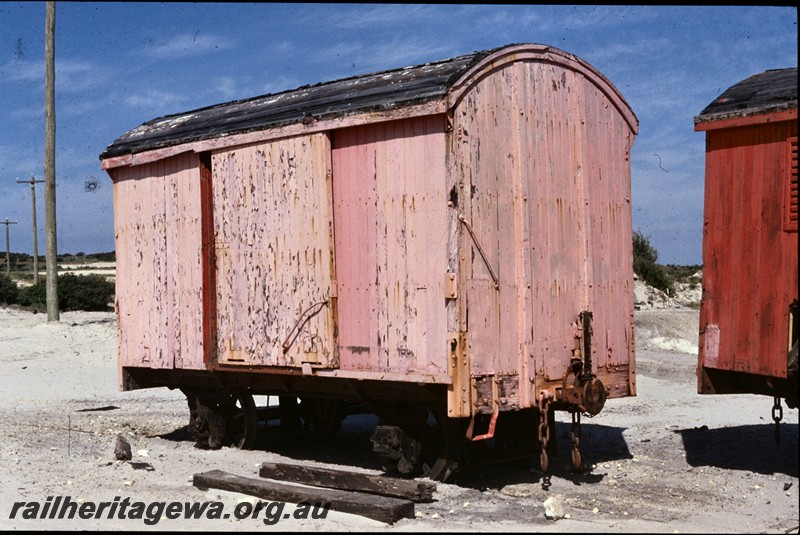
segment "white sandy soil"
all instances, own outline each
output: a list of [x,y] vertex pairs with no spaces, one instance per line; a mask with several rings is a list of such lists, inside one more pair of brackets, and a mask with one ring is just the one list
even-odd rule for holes
[[[438,483],[433,503],[415,504],[416,516],[391,525],[353,515],[330,512],[325,519],[282,519],[271,527],[259,519],[160,519],[154,526],[135,519],[29,520],[9,517],[15,502],[44,501],[49,497],[68,496],[77,501],[112,502],[116,496],[142,502],[221,500],[229,513],[246,495],[214,490],[201,491],[192,485],[192,474],[217,469],[255,478],[261,462],[288,462],[381,474],[380,465],[371,453],[370,436],[376,420],[369,415],[349,416],[335,442],[318,443],[277,428],[263,429],[256,450],[244,451],[228,448],[212,451],[195,448],[185,431],[189,413],[181,393],[165,389],[119,392],[117,383],[115,314],[63,312],[59,323],[47,323],[45,315],[0,308],[0,529],[79,530],[447,531],[540,532],[798,533],[798,411],[785,408],[781,443],[775,444],[771,398],[748,395],[701,396],[696,393],[697,309],[673,306],[655,308],[643,304],[636,313],[638,396],[611,400],[596,418],[583,420],[582,456],[589,470],[575,475],[569,468],[568,415],[558,414],[558,438],[561,455],[551,463],[550,487],[545,489],[536,461],[472,467],[459,474],[452,483]],[[116,461],[113,448],[118,433],[128,437],[134,453],[131,461]],[[566,517],[556,520],[545,519],[543,503],[551,496],[559,501]]]

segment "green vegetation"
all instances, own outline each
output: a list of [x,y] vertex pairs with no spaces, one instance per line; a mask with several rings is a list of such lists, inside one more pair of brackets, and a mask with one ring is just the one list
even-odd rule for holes
[[[83,269],[93,270],[92,264],[103,262],[115,262],[116,258],[115,251],[110,252],[94,253],[87,254],[80,252],[74,254],[70,253],[66,253],[57,255],[57,263],[60,265],[81,264]],[[33,282],[33,256],[28,254],[11,252],[9,255],[11,276],[12,280],[29,282]],[[46,260],[44,255],[39,255],[38,264],[40,274],[43,274],[46,267]],[[0,269],[5,269],[5,255],[0,254]]]
[[0,274],[0,304],[7,305],[15,304],[17,302],[18,294],[18,289],[16,283],[10,279],[5,273]]
[[[97,269],[97,274],[80,275],[72,273],[63,273],[58,276],[58,294],[59,310],[64,311],[82,310],[87,311],[105,311],[112,310],[111,304],[115,293],[115,283],[109,281],[99,271],[106,271],[107,267],[99,263],[114,262],[116,258],[115,251],[100,253],[67,253],[56,255],[60,272],[66,267],[80,267],[81,271]],[[39,254],[39,282],[33,286],[33,256],[23,253],[13,253],[9,254],[10,278],[3,272],[0,276],[0,305],[11,305],[38,311],[46,309],[46,258]],[[0,255],[0,267],[5,268],[5,258]]]
[[649,237],[638,231],[633,231],[633,269],[635,274],[647,284],[664,292],[670,296],[674,296],[676,282],[687,283],[691,289],[701,284],[701,278],[693,276],[702,269],[702,265],[663,265],[657,263],[658,253],[651,243]]
[[[85,311],[107,311],[112,309],[109,305],[113,300],[115,291],[115,284],[96,274],[84,275],[67,274],[58,276],[58,296],[59,310],[64,311],[80,310]],[[16,304],[22,307],[37,310],[46,309],[46,278],[42,277],[37,284],[20,288],[5,275],[0,275],[0,304]]]
[[668,279],[675,282],[687,282],[691,284],[700,284],[701,280],[697,277],[693,276],[702,269],[702,265],[676,265],[668,264],[666,265],[661,265]]
[[658,253],[656,249],[651,245],[649,237],[638,231],[633,231],[633,271],[637,275],[647,284],[664,292],[668,295],[672,295],[674,291],[673,284],[662,266],[657,263]]

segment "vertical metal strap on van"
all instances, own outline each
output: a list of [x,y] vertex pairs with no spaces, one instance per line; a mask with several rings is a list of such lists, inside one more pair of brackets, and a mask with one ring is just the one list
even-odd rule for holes
[[593,332],[592,323],[593,315],[591,311],[586,310],[579,313],[579,319],[582,330],[583,356],[584,360],[583,367],[583,380],[588,380],[592,378],[592,359],[591,340]]
[[499,280],[480,244],[471,226],[462,213],[458,215],[459,220],[467,229],[472,239],[478,250],[478,251],[486,266],[494,283],[495,289],[499,289]]
[[[282,345],[283,353],[287,353],[293,343],[301,331],[303,325],[322,310],[328,303],[328,298],[314,303],[301,313],[286,339]],[[312,313],[309,313],[314,307],[320,307]]]

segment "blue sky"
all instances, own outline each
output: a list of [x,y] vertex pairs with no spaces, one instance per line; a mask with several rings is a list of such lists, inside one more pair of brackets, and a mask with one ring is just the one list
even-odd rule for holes
[[[112,183],[100,166],[98,154],[119,136],[151,118],[360,74],[423,63],[513,43],[530,42],[555,46],[585,59],[617,86],[636,114],[641,126],[631,154],[633,227],[649,235],[662,263],[701,264],[704,154],[705,133],[693,131],[693,117],[729,86],[766,69],[797,67],[797,10],[790,7],[752,7],[536,5],[428,4],[131,3],[56,2],[56,157],[58,253],[101,252],[114,250]],[[12,251],[32,253],[30,186],[17,184],[15,179],[43,178],[45,2],[1,2],[0,9],[0,218],[19,222],[10,228]],[[37,185],[39,252],[44,255],[44,189]],[[86,192],[86,184],[99,179],[99,187]]]

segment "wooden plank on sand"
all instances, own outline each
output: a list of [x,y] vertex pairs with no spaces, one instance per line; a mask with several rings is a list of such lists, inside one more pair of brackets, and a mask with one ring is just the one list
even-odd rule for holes
[[316,486],[403,498],[416,502],[430,502],[436,489],[435,483],[423,482],[337,470],[280,463],[262,463],[259,473],[261,477]]
[[267,500],[295,503],[325,503],[330,505],[329,510],[358,515],[391,524],[400,519],[414,517],[414,502],[399,498],[316,487],[305,487],[278,482],[244,477],[217,470],[204,473],[194,474],[193,481],[194,486],[202,490],[212,488],[236,492],[254,496]]

